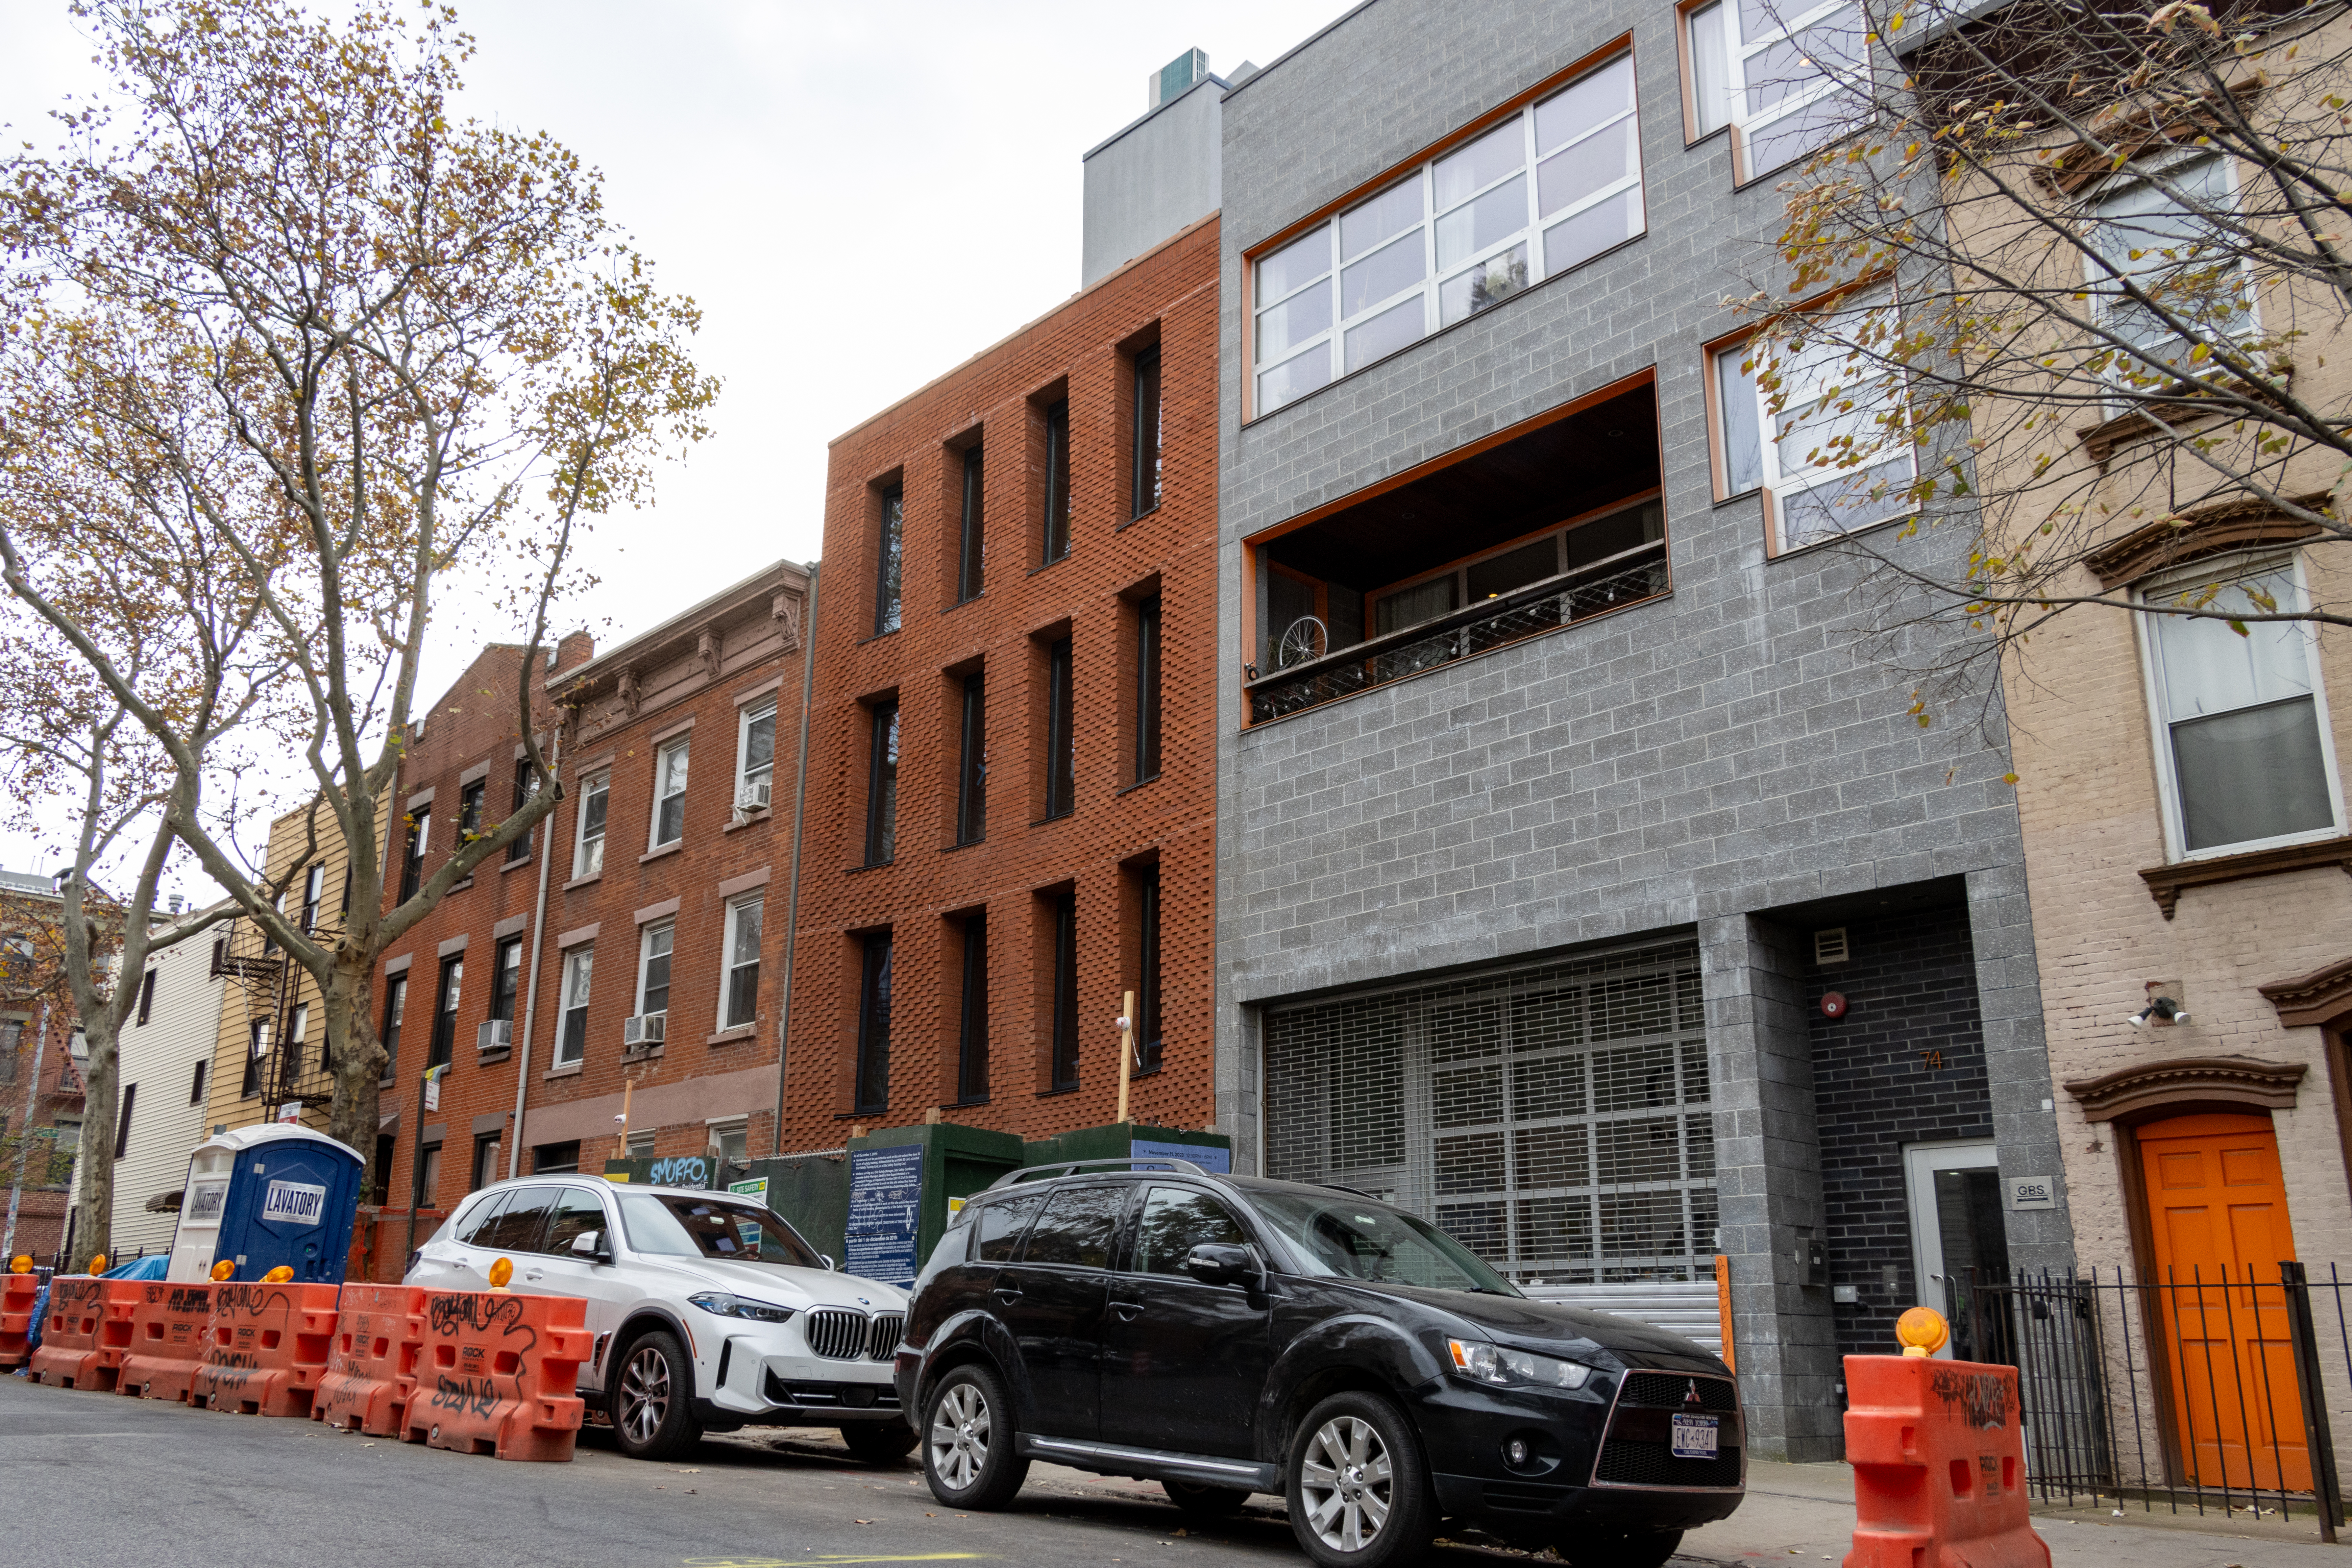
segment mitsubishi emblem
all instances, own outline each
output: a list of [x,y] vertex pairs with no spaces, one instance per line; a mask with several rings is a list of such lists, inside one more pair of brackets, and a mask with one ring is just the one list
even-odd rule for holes
[[1703,1400],[1696,1388],[1695,1378],[1688,1381],[1687,1389],[1684,1403],[1689,1405],[1703,1405]]

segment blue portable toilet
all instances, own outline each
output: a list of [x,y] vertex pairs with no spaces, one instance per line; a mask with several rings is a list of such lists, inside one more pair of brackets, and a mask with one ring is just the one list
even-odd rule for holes
[[166,1276],[173,1282],[208,1279],[216,1261],[226,1258],[236,1265],[231,1279],[252,1282],[278,1266],[289,1267],[295,1281],[341,1283],[344,1276],[365,1169],[363,1156],[341,1142],[295,1124],[266,1124],[223,1132],[202,1143],[192,1157]]

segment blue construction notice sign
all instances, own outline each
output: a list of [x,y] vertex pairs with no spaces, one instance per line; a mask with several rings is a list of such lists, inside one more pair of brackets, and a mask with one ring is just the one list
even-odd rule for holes
[[1228,1148],[1209,1144],[1198,1144],[1137,1138],[1130,1142],[1131,1157],[1136,1159],[1171,1158],[1188,1161],[1210,1173],[1231,1173],[1231,1155]]
[[924,1151],[918,1145],[852,1151],[844,1263],[845,1272],[903,1288],[912,1286],[917,1271],[917,1237]]

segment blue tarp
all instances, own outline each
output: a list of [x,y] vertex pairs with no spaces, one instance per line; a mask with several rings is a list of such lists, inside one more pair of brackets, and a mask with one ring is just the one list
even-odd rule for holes
[[140,1280],[163,1280],[165,1277],[169,1259],[166,1254],[155,1254],[106,1271],[100,1278]]

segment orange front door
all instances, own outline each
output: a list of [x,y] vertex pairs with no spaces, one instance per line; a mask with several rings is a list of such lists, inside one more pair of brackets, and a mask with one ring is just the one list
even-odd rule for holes
[[2295,1257],[2275,1134],[2268,1116],[2207,1114],[2144,1124],[2137,1132],[2156,1258],[2154,1270],[2171,1375],[2179,1447],[2192,1481],[2205,1486],[2310,1490],[2312,1479],[2278,1263]]

